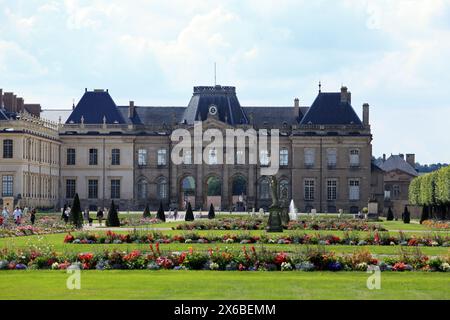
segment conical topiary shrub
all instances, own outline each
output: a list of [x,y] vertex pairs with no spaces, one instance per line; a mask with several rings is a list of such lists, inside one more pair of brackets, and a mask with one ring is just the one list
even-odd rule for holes
[[165,222],[166,220],[165,213],[162,202],[160,202],[160,206],[158,211],[157,214],[157,219],[159,219],[161,221]]
[[151,218],[151,213],[149,207],[149,205],[147,204],[144,210],[143,214],[143,218]]
[[389,207],[387,215],[387,221],[393,221],[394,219],[394,215],[392,210],[391,207]]
[[80,202],[78,194],[75,194],[75,195],[70,213],[70,221],[75,227],[76,228],[81,229],[83,226],[83,219],[82,215]]
[[115,205],[114,201],[112,201],[111,207],[109,211],[106,223],[108,227],[120,227],[120,221],[118,216],[118,212]]
[[424,221],[429,220],[429,207],[427,206],[423,206],[420,222],[421,225]]
[[406,205],[405,208],[403,215],[403,221],[405,224],[409,224],[410,222],[410,211],[409,213],[408,209]]
[[208,215],[208,219],[215,219],[215,209],[212,203],[211,204],[210,209]]
[[185,221],[193,221],[195,220],[191,204],[189,202],[188,205],[185,217]]

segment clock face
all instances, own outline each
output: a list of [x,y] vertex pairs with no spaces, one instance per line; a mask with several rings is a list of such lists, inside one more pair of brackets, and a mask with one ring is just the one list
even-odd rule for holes
[[211,115],[217,115],[218,111],[217,107],[214,105],[212,105],[211,107],[210,105],[209,112]]

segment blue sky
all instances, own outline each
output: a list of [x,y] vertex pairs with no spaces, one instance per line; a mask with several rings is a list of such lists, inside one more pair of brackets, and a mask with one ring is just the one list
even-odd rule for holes
[[78,101],[86,88],[107,88],[119,105],[135,99],[137,105],[187,105],[194,85],[211,85],[214,81],[214,61],[218,66],[218,84],[237,86],[238,94],[242,105],[292,105],[294,97],[299,97],[303,105],[310,105],[317,94],[318,82],[322,81],[324,91],[338,91],[343,83],[352,92],[353,106],[360,115],[363,102],[370,102],[374,141],[374,155],[397,153],[416,153],[419,162],[450,162],[450,41],[450,0],[345,0],[341,1],[321,0],[312,1],[292,0],[203,1],[101,0],[40,0],[0,0],[0,88],[15,92],[30,102],[39,102],[46,108],[70,108],[73,100]]

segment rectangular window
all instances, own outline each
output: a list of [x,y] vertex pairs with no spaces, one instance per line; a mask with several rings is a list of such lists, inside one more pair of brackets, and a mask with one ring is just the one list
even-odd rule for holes
[[165,149],[160,149],[158,152],[158,157],[157,162],[158,160],[158,166],[165,166],[167,164],[167,160],[166,158],[167,154],[167,150]]
[[91,199],[97,199],[98,197],[98,180],[88,180],[88,198]]
[[113,166],[120,165],[120,149],[114,149],[112,150],[111,159],[111,163]]
[[67,149],[67,165],[75,165],[76,161],[76,153],[75,149]]
[[98,165],[98,150],[96,149],[89,149],[89,165],[93,166],[94,165]]
[[315,149],[311,148],[307,148],[305,149],[304,158],[305,166],[308,167],[313,167],[315,163]]
[[191,165],[192,163],[192,151],[190,150],[184,150],[183,153],[183,164],[187,165]]
[[327,181],[327,197],[328,201],[335,201],[337,198],[337,180],[333,179],[331,179]]
[[68,179],[67,181],[66,179],[66,197],[67,199],[71,199],[75,197],[76,191],[76,180],[72,179]]
[[327,165],[330,167],[336,167],[337,163],[337,150],[335,149],[327,149]]
[[269,160],[269,152],[266,150],[261,150],[260,153],[260,165],[263,166],[268,166],[270,161]]
[[147,150],[143,149],[139,149],[138,152],[138,165],[141,166],[146,166],[147,164]]
[[289,160],[289,151],[287,149],[283,149],[281,150],[280,151],[280,166],[288,166]]
[[350,166],[352,167],[356,167],[360,166],[360,154],[359,150],[355,149],[351,150],[350,151]]
[[9,175],[2,177],[2,196],[5,197],[13,197],[13,176]]
[[111,180],[111,199],[120,199],[121,189],[121,181],[119,180],[113,179],[115,180]]
[[355,179],[351,179],[353,180],[349,180],[349,200],[355,201],[360,200],[360,181]]
[[313,179],[305,179],[304,184],[304,186],[305,200],[310,201],[314,200],[315,194],[315,180]]
[[6,159],[12,159],[13,157],[13,140],[9,140],[9,139],[3,141],[3,158]]

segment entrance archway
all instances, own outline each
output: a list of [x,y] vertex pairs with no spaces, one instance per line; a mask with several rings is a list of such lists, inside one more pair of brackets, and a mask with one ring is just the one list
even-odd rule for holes
[[189,204],[190,202],[192,206],[195,207],[195,195],[196,187],[195,180],[192,176],[188,176],[181,180],[180,187],[181,191],[180,194],[181,195],[180,200],[180,207],[186,210],[188,202]]
[[208,209],[212,203],[216,209],[221,207],[222,193],[222,185],[221,181],[218,177],[212,176],[207,179],[206,184],[206,191],[207,193],[206,202],[207,200],[206,207]]
[[239,175],[233,178],[232,183],[232,199],[233,207],[234,211],[246,211],[247,189],[247,182],[246,180],[243,176]]

